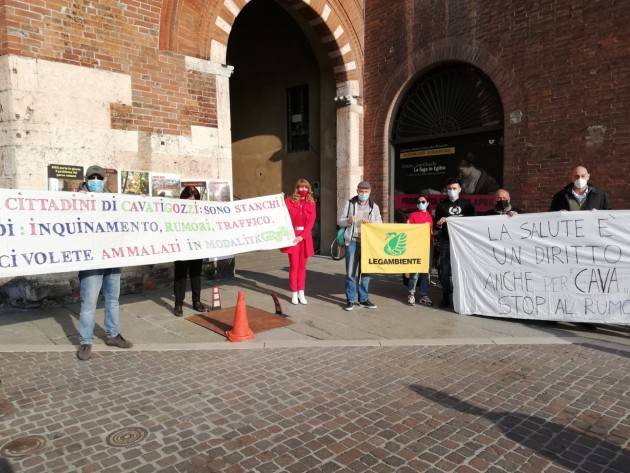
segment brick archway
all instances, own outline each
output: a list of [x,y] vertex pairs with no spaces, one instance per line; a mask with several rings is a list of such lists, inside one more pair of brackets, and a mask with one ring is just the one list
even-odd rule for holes
[[[356,185],[363,177],[362,145],[363,141],[363,36],[364,26],[363,3],[359,0],[274,0],[291,15],[307,35],[322,65],[331,71],[331,79],[336,87],[336,93],[330,98],[336,108],[336,131],[329,141],[335,152],[333,161],[336,165],[336,177],[322,193],[335,200],[337,211],[353,193]],[[159,44],[161,50],[183,55],[193,71],[216,75],[217,118],[219,143],[226,163],[232,163],[231,144],[230,88],[229,80],[233,67],[226,65],[228,40],[235,20],[251,0],[163,0],[160,24]],[[327,217],[330,222],[336,222],[336,218]]]
[[[159,43],[161,49],[224,64],[229,34],[236,18],[250,0],[164,0],[161,14]],[[360,96],[363,64],[363,12],[357,1],[329,0],[275,0],[283,7],[294,12],[302,18],[304,23],[314,30],[327,54],[337,83],[342,84],[351,81],[356,83],[354,95]]]
[[450,39],[426,45],[409,57],[404,67],[400,67],[387,83],[386,87],[378,92],[380,99],[374,107],[374,111],[366,120],[365,132],[366,140],[366,178],[381,184],[375,189],[384,205],[385,213],[389,214],[388,198],[391,193],[391,151],[390,141],[394,118],[403,97],[416,80],[428,70],[442,63],[451,62],[459,62],[471,64],[481,70],[495,85],[501,98],[504,110],[504,173],[505,185],[518,189],[516,177],[521,165],[517,153],[511,151],[515,148],[515,139],[512,128],[508,127],[510,112],[523,106],[523,91],[514,85],[512,72],[502,67],[497,58],[490,53],[483,45],[472,46],[460,41]]

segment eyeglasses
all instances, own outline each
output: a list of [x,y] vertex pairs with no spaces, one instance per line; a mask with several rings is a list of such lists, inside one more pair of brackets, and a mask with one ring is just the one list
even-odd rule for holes
[[88,180],[92,180],[96,179],[100,180],[104,180],[104,177],[103,177],[99,175],[95,174],[88,177]]

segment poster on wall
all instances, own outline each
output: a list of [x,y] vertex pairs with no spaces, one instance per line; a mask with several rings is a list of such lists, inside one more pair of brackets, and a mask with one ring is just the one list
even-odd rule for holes
[[227,202],[231,200],[230,183],[224,180],[208,180],[208,201],[216,201]]
[[160,197],[179,198],[180,192],[180,176],[175,174],[157,173],[151,172],[151,195],[155,197]]
[[462,183],[463,196],[475,203],[477,212],[483,212],[494,206],[492,194],[502,185],[503,165],[503,147],[502,130],[469,135],[450,137],[415,143],[397,145],[394,165],[395,183],[394,206],[397,213],[402,216],[415,209],[417,196],[422,193],[430,196],[431,208],[446,197],[445,188],[446,181],[451,178],[458,178]]
[[59,164],[48,164],[48,190],[55,191],[64,191],[77,192],[79,189],[84,179],[84,171],[82,166],[67,165]]
[[150,185],[149,172],[143,171],[121,171],[121,185],[120,187],[123,194],[128,194],[150,196]]
[[202,200],[208,200],[208,190],[207,181],[204,179],[186,179],[181,181],[181,185],[180,194],[186,186],[192,186],[196,188],[199,192]]
[[105,188],[107,192],[118,193],[120,188],[119,178],[119,174],[117,169],[109,168],[105,168],[105,172],[106,176],[105,181]]

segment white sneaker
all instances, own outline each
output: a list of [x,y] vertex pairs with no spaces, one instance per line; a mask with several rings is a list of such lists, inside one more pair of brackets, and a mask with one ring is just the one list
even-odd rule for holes
[[292,294],[291,303],[294,305],[298,305],[299,302],[298,297],[298,292],[292,292]]
[[309,304],[308,303],[304,295],[304,291],[302,290],[298,292],[298,299],[301,304],[305,305]]

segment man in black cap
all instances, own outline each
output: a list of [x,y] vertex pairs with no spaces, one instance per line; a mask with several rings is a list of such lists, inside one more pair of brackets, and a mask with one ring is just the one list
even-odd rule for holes
[[[106,334],[105,344],[122,348],[130,348],[132,343],[124,339],[120,333],[119,326],[119,301],[121,268],[107,268],[81,271],[78,275],[80,282],[80,299],[81,305],[79,326],[80,346],[76,356],[83,361],[89,360],[91,356],[91,348],[95,323],[95,314],[99,294],[102,288],[104,300],[104,326]],[[106,176],[105,170],[101,166],[93,165],[88,168],[85,175],[86,179],[81,189],[89,192],[104,192],[104,183]]]

